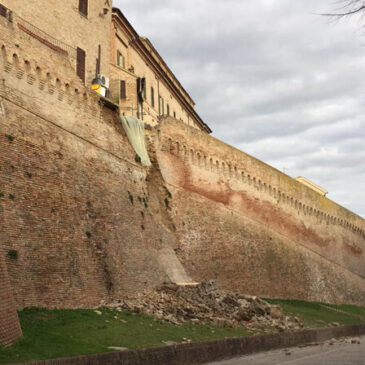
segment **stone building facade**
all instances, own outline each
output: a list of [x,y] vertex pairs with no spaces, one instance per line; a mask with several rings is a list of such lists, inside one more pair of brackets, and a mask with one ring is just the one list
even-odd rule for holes
[[[141,38],[119,9],[113,8],[111,43],[111,92],[113,100],[120,105],[120,112],[128,115],[132,115],[152,125],[156,125],[162,116],[170,116],[186,124],[210,133],[210,129],[201,119],[194,109],[194,102],[161,57],[150,41],[146,38]],[[138,96],[138,79],[143,80],[144,88]]]

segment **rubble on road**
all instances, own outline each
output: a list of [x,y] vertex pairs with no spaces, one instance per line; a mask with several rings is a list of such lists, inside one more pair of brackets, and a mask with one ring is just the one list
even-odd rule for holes
[[154,316],[161,320],[167,321],[177,325],[187,322],[198,324],[210,324],[220,327],[244,327],[248,329],[266,332],[294,330],[298,330],[305,327],[298,317],[292,318],[284,315],[279,305],[270,304],[259,297],[224,291],[218,289],[214,281],[209,281],[200,284],[183,286],[169,283],[161,286],[152,291],[144,292],[132,299],[125,299],[110,303],[101,303],[106,307]]

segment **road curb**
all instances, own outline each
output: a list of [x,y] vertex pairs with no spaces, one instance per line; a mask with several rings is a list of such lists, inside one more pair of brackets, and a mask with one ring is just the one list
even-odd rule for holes
[[358,336],[365,335],[365,325],[355,325],[332,328],[314,329],[295,332],[285,332],[276,334],[239,338],[234,338],[222,340],[188,344],[181,344],[170,346],[155,348],[101,354],[58,359],[34,361],[17,365],[185,365],[202,364],[241,356],[259,352],[291,347],[313,342],[321,342],[334,338],[338,338],[348,336]]

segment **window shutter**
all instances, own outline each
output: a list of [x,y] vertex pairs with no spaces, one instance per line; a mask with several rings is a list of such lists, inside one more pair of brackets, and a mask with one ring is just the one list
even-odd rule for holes
[[1,4],[0,5],[0,15],[4,17],[6,17],[7,13],[7,8]]
[[167,114],[169,117],[170,113],[170,107],[168,103],[167,105]]
[[125,70],[126,67],[125,58],[122,54],[122,66]]
[[121,54],[119,50],[117,52],[117,65],[120,66],[120,62]]
[[120,99],[126,99],[126,82],[125,80],[121,80],[120,83]]
[[85,51],[78,47],[77,50],[77,67],[76,71],[78,76],[80,77],[84,84],[85,82],[85,67],[86,55]]
[[88,16],[88,0],[79,0],[79,12],[84,15],[87,16]]
[[155,88],[151,87],[151,104],[154,109],[155,106],[154,93],[154,89]]
[[146,102],[147,99],[147,94],[146,79],[144,78],[142,78],[142,84],[143,98]]

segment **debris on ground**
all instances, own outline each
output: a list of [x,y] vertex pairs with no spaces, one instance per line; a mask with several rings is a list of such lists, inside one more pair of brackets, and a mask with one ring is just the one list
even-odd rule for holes
[[165,284],[152,291],[144,292],[132,299],[125,299],[110,303],[103,302],[104,307],[125,310],[135,313],[150,315],[177,325],[188,322],[196,324],[211,324],[218,327],[244,327],[253,331],[271,332],[276,331],[300,330],[304,326],[299,317],[289,317],[284,315],[279,305],[272,305],[259,297],[219,290],[213,280],[195,285],[189,285],[183,286],[170,283]]

